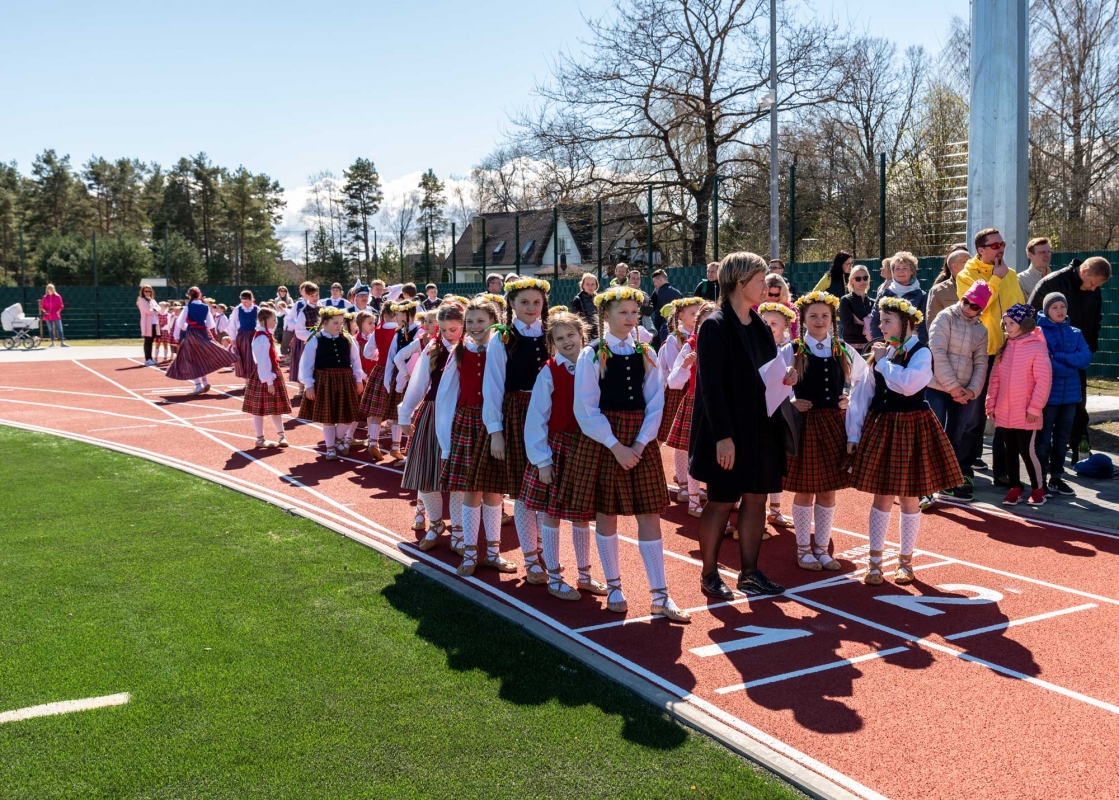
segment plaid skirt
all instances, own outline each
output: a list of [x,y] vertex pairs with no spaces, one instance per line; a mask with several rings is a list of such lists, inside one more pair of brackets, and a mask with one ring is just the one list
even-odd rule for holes
[[849,460],[846,450],[845,414],[841,409],[813,409],[804,413],[804,423],[798,455],[789,457],[787,471],[783,484],[784,491],[808,493],[828,492],[850,487]]
[[168,330],[162,330],[157,340],[156,341],[161,344],[172,345],[179,344],[175,338],[174,335],[169,326]]
[[575,441],[576,432],[548,432],[548,443],[552,451],[553,483],[549,486],[540,481],[538,468],[530,463],[527,465],[524,479],[523,498],[525,505],[529,510],[541,512],[552,518],[583,522],[589,521],[594,516],[585,510],[582,514],[565,510],[558,502],[560,477]]
[[193,380],[230,366],[234,363],[234,355],[214,342],[207,331],[199,329],[188,329],[183,336],[178,352],[166,372],[166,376],[174,380]]
[[862,431],[861,441],[855,455],[853,464],[852,485],[860,491],[878,495],[906,497],[920,497],[963,484],[963,476],[950,443],[930,408],[918,411],[898,413],[869,412]]
[[678,389],[666,388],[664,394],[664,411],[658,433],[657,438],[659,442],[666,442],[670,434],[677,413],[682,401],[686,394],[686,389]]
[[373,416],[382,419],[390,418],[395,421],[397,413],[397,406],[402,398],[395,391],[386,389],[383,384],[384,380],[385,369],[384,365],[376,364],[367,377],[365,389],[360,399],[360,410],[363,420]]
[[299,418],[322,424],[347,424],[360,421],[359,402],[353,373],[350,368],[332,368],[330,369],[315,369],[313,374],[314,380],[315,400],[311,401],[304,396],[300,406]]
[[484,439],[488,449],[489,437],[485,435],[481,406],[457,406],[452,422],[450,452],[448,458],[443,461],[440,478],[447,491],[467,491],[502,492],[504,475],[492,466],[501,463],[490,459],[483,463],[489,471],[481,471],[483,464],[476,456],[479,443]]
[[286,385],[281,373],[277,371],[274,381],[275,393],[270,395],[265,385],[261,382],[255,369],[247,379],[241,412],[257,416],[291,415],[292,411]]
[[[668,496],[660,449],[654,442],[645,448],[637,466],[628,471],[623,469],[609,449],[580,432],[575,435],[575,441],[565,461],[563,471],[559,478],[558,503],[565,513],[582,516],[597,513],[612,515],[664,514],[668,505]],[[631,446],[640,430],[644,417],[644,411],[603,411],[604,416],[609,420],[613,434],[623,445]]]
[[687,393],[680,403],[671,427],[669,435],[664,442],[668,447],[678,450],[688,451],[689,446],[695,395]]
[[524,438],[524,429],[531,392],[524,391],[507,393],[503,401],[503,428],[505,447],[505,458],[502,462],[493,458],[490,448],[490,435],[486,432],[476,444],[475,457],[476,469],[479,476],[500,476],[500,484],[495,488],[480,489],[472,486],[472,491],[493,491],[508,495],[513,500],[521,499],[525,470],[528,464]]
[[436,432],[434,403],[424,403],[419,415],[410,444],[401,483],[402,488],[422,492],[433,492],[442,490],[440,479],[441,475],[440,450]]
[[234,363],[235,375],[239,378],[246,379],[257,372],[252,350],[252,345],[255,335],[255,331],[240,330],[237,334],[235,342],[235,355],[238,360]]
[[302,354],[305,348],[306,344],[303,340],[293,336],[290,346],[289,369],[289,378],[292,382],[301,383],[299,380],[299,366]]

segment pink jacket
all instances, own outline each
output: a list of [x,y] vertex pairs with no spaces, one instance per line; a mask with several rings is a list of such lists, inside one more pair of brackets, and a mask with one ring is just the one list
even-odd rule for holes
[[[1006,347],[992,368],[986,403],[987,416],[994,415],[996,427],[1023,430],[1039,430],[1043,427],[1041,417],[1049,396],[1052,379],[1052,370],[1045,338],[1040,328],[1036,328],[1029,335],[1007,340]],[[1027,412],[1037,417],[1037,422],[1027,422],[1026,417]]]
[[43,321],[55,321],[60,319],[60,314],[64,307],[62,299],[60,295],[56,293],[54,294],[45,294],[41,299],[42,315]]
[[151,336],[152,325],[158,325],[158,318],[159,308],[157,303],[153,300],[149,300],[143,297],[138,297],[136,303],[138,309],[140,313],[140,327],[142,336]]

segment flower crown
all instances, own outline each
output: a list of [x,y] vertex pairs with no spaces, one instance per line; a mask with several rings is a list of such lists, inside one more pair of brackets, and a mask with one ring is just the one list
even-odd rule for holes
[[405,301],[405,302],[390,304],[389,310],[395,313],[410,312],[418,308],[418,303],[415,301]]
[[773,302],[765,302],[758,306],[757,311],[760,315],[769,312],[774,312],[779,313],[786,317],[789,321],[795,321],[796,317],[796,313],[785,305],[781,303]]
[[340,316],[344,317],[346,313],[343,309],[331,306],[324,306],[319,311],[319,319]]
[[551,287],[550,283],[545,280],[533,278],[521,278],[504,284],[504,290],[507,295],[513,292],[528,289],[536,289],[546,294],[550,291]]
[[209,297],[205,297],[207,298],[202,298],[204,303],[205,302],[207,305],[211,305],[216,304],[217,301],[213,298]]
[[557,305],[549,308],[548,311],[549,314],[555,314],[563,312],[568,312],[569,310],[568,306],[562,305]]
[[449,294],[444,296],[443,302],[448,303],[453,303],[459,305],[465,309],[467,305],[469,305],[470,300],[468,298],[458,295]]
[[823,303],[831,306],[834,310],[838,310],[840,303],[840,299],[836,296],[823,290],[816,290],[802,296],[795,301],[795,305],[798,310],[808,305],[818,303]]
[[920,325],[924,318],[922,311],[907,300],[896,297],[886,297],[878,300],[878,309],[895,312],[910,317],[915,325]]
[[684,297],[672,301],[661,308],[660,312],[663,317],[667,319],[673,311],[694,305],[701,305],[707,301],[701,297]]
[[500,308],[506,308],[506,301],[503,295],[485,292],[487,293],[482,293],[477,296],[478,299],[485,300],[494,303]]
[[594,298],[594,303],[596,307],[601,308],[607,303],[625,300],[632,300],[640,304],[644,303],[646,298],[645,294],[641,290],[626,286],[620,286],[616,287],[612,287],[598,294]]

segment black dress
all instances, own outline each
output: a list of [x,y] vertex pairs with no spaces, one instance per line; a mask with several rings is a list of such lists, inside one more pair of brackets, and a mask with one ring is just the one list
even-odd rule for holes
[[[766,413],[764,384],[758,371],[760,367],[777,356],[777,349],[768,326],[751,310],[751,324],[744,326],[727,303],[723,305],[701,325],[697,343],[697,376],[689,455],[689,472],[692,477],[707,484],[709,498],[715,502],[733,502],[743,494],[765,494],[780,491],[787,466],[785,443],[786,420],[780,408],[770,417]],[[716,442],[731,437],[735,447],[735,460],[731,470],[724,470],[716,461]]]

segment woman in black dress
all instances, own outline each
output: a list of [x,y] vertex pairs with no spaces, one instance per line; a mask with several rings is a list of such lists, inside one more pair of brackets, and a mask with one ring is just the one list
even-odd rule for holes
[[[689,473],[708,487],[708,500],[699,522],[699,537],[703,566],[701,583],[705,594],[727,601],[734,596],[718,572],[718,553],[734,503],[741,501],[737,522],[742,569],[737,585],[742,592],[780,594],[784,588],[768,580],[756,566],[765,525],[767,494],[780,491],[786,470],[785,419],[780,408],[771,417],[766,414],[765,387],[758,370],[778,355],[770,329],[752,308],[764,300],[766,262],[753,253],[740,252],[727,255],[719,264],[720,308],[699,327],[697,346],[697,377],[689,454]],[[785,381],[795,385],[796,372],[789,369]]]
[[869,270],[863,265],[856,265],[851,271],[849,277],[849,292],[841,298],[839,310],[840,331],[844,342],[861,352],[865,350],[869,343],[868,337],[869,321],[873,308],[873,301],[868,295],[870,280]]
[[590,332],[589,337],[593,339],[598,337],[598,311],[594,303],[594,296],[598,293],[599,282],[595,274],[587,272],[583,274],[580,284],[580,291],[572,300],[570,310],[583,318]]

